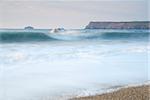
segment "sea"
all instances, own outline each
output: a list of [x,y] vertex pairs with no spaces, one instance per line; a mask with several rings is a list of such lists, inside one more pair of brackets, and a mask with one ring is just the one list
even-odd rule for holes
[[133,29],[127,30],[101,29],[70,29],[63,31],[54,33],[49,29],[0,29],[0,100],[69,100],[70,98],[83,96],[94,95],[106,92],[112,89],[128,85],[135,84],[141,84],[149,81],[149,76],[148,71],[150,71],[149,66],[150,62],[149,58],[150,54],[150,44],[149,40],[150,36],[150,30]]

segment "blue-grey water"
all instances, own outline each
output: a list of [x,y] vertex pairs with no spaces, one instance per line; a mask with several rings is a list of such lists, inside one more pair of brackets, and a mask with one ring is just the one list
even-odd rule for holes
[[98,93],[105,91],[110,88],[116,86],[121,86],[129,84],[134,84],[143,83],[148,81],[148,63],[149,65],[148,57],[150,49],[150,45],[149,40],[150,34],[149,30],[68,30],[64,32],[56,33],[50,33],[50,30],[19,30],[1,29],[0,32],[0,100],[55,100],[67,99],[71,97],[76,96],[88,95]]

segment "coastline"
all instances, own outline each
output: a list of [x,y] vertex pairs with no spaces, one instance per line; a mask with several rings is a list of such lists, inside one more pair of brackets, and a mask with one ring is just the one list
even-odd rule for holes
[[119,22],[105,21],[95,21],[97,22],[92,21],[90,22],[89,23],[85,28],[86,29],[149,29],[150,28],[150,24],[149,26],[150,22],[148,21],[123,21]]
[[93,95],[80,97],[75,97],[69,100],[149,100],[150,98],[150,83],[144,83],[146,84],[131,85],[126,86],[118,88],[115,89],[108,92],[107,92],[100,94]]

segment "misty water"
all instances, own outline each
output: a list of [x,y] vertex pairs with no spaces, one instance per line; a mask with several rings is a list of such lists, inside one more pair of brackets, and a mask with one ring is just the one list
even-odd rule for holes
[[107,90],[116,86],[122,86],[130,84],[136,84],[143,83],[148,81],[148,57],[150,49],[149,42],[149,38],[150,34],[148,30],[69,30],[65,32],[56,34],[49,34],[49,30],[1,30],[0,33],[0,100],[50,100],[67,99],[71,97],[78,96],[92,95],[93,94],[104,92]]

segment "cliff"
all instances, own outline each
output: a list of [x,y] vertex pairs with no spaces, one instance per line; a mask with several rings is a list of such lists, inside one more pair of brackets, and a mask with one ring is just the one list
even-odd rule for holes
[[135,21],[131,22],[91,22],[87,25],[85,29],[150,29],[150,21]]

